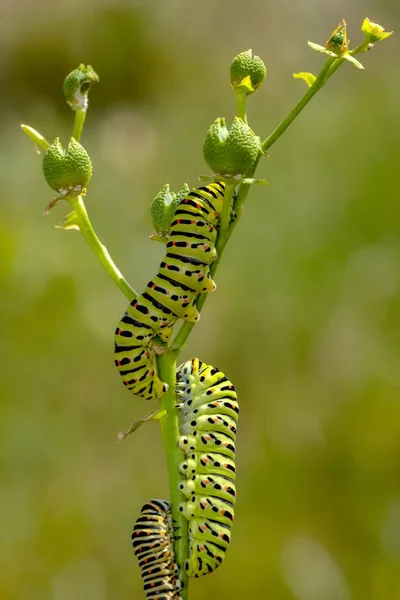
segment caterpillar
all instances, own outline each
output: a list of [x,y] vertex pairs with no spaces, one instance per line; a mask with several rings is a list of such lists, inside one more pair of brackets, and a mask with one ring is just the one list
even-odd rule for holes
[[180,399],[179,406],[182,417],[180,432],[179,447],[185,452],[185,460],[179,465],[183,479],[180,484],[180,489],[185,498],[179,510],[189,522],[189,555],[183,569],[192,577],[199,577],[215,570],[223,560],[231,538],[230,530],[234,517],[234,507],[236,495],[235,440],[239,408],[234,385],[216,368],[206,364],[195,358],[181,365],[177,370],[177,393]]
[[172,325],[180,318],[195,323],[200,317],[195,305],[198,294],[212,292],[216,287],[210,276],[209,267],[217,259],[215,245],[220,216],[222,209],[225,184],[221,182],[215,182],[191,191],[178,205],[170,227],[169,235],[166,244],[166,254],[161,262],[157,275],[148,283],[145,292],[132,301],[117,327],[115,333],[115,363],[124,384],[132,393],[149,400],[161,397],[169,388],[158,376],[153,345],[153,338],[157,336],[166,343],[172,335]]
[[181,589],[181,582],[178,576],[178,567],[174,561],[173,538],[173,526],[170,502],[153,498],[143,505],[141,513],[134,526],[132,534],[133,550],[138,559],[139,565],[142,571],[143,584],[147,600],[182,600],[179,590]]

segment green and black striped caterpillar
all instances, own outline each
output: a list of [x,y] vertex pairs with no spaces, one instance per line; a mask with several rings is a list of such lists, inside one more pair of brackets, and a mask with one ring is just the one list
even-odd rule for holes
[[217,368],[207,365],[196,358],[181,365],[177,371],[177,393],[180,399],[179,407],[182,415],[180,447],[185,453],[185,461],[181,463],[180,470],[184,478],[179,487],[187,500],[180,506],[180,510],[189,522],[189,556],[184,567],[190,577],[199,577],[212,572],[220,565],[230,542],[236,494],[235,442],[239,408],[234,386]]
[[161,397],[167,390],[167,384],[161,381],[158,376],[152,339],[157,336],[166,342],[171,338],[173,324],[180,318],[195,323],[200,317],[195,305],[199,293],[208,293],[216,288],[210,276],[209,268],[216,258],[215,244],[223,203],[225,184],[221,182],[215,182],[191,191],[177,206],[171,225],[166,245],[167,252],[160,265],[158,273],[148,284],[144,293],[132,301],[117,327],[115,334],[115,363],[124,383],[132,393],[149,400]]
[[137,557],[141,569],[145,594],[148,600],[182,600],[179,590],[181,589],[181,582],[178,576],[179,569],[175,562],[173,544],[173,526],[170,503],[164,500],[153,499],[144,504],[139,517],[135,524],[132,534],[132,541],[134,553]]
[[[185,459],[179,467],[183,477],[179,488],[186,499],[180,506],[180,511],[189,522],[189,555],[182,568],[191,577],[199,577],[213,572],[222,562],[230,542],[236,494],[235,441],[239,409],[234,385],[217,368],[207,365],[196,358],[181,365],[177,370],[176,384],[181,416],[179,447],[185,452]],[[164,500],[152,500],[145,504],[132,533],[134,552],[138,556],[147,598],[154,600],[180,600],[179,590],[181,585],[173,551],[174,529],[171,514],[170,503]]]

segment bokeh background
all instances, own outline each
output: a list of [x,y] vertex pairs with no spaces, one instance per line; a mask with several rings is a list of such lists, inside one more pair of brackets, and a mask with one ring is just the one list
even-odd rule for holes
[[[94,227],[127,278],[140,290],[155,271],[164,250],[150,240],[149,202],[166,181],[177,191],[185,181],[196,186],[198,173],[207,173],[200,146],[208,126],[218,116],[234,117],[234,99],[227,76],[231,58],[250,46],[268,65],[268,81],[249,102],[250,124],[264,138],[292,108],[306,88],[291,73],[303,70],[317,72],[325,59],[306,46],[308,39],[322,44],[343,16],[349,22],[349,36],[356,45],[362,39],[360,25],[366,15],[389,29],[400,30],[398,4],[392,0],[259,2],[255,0],[154,1],[72,0],[4,0],[0,25],[0,297],[1,363],[0,450],[0,597],[5,600],[143,600],[139,569],[131,554],[130,531],[145,499],[168,496],[165,461],[157,424],[148,424],[121,444],[116,444],[117,433],[148,411],[150,406],[126,393],[113,366],[113,331],[127,304],[78,233],[55,230],[69,209],[63,204],[45,218],[42,210],[54,195],[42,179],[40,159],[18,125],[26,122],[51,139],[60,136],[65,143],[72,130],[73,116],[62,97],[62,78],[81,62],[92,64],[102,80],[91,92],[90,109],[82,140],[95,166],[86,201]],[[220,366],[236,383],[242,405],[238,441],[238,498],[232,545],[224,565],[213,575],[192,583],[190,599],[353,600],[394,600],[400,597],[400,222],[399,182],[400,142],[398,43],[395,35],[364,56],[365,72],[345,64],[278,142],[257,173],[272,182],[269,188],[254,188],[217,275],[218,291],[211,297],[181,359],[196,356]]]

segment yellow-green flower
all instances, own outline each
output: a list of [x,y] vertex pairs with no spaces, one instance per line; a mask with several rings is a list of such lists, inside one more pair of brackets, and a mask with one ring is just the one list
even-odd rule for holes
[[342,21],[327,40],[325,46],[322,46],[309,41],[308,44],[313,50],[326,54],[331,57],[344,59],[351,63],[356,67],[360,69],[364,69],[363,65],[349,53],[349,45],[350,41],[347,37],[347,26],[344,18]]
[[365,39],[368,43],[373,43],[385,39],[390,36],[394,32],[385,32],[384,28],[378,24],[374,23],[367,18],[365,18],[362,25],[362,32],[364,33]]

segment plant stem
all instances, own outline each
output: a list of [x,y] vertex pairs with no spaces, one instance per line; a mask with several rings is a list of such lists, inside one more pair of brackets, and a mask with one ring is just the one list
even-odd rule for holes
[[106,248],[99,240],[90,222],[82,196],[69,199],[76,216],[76,223],[88,243],[110,276],[119,288],[130,301],[137,297],[135,290],[130,286],[116,266]]
[[225,182],[225,190],[222,211],[220,221],[220,227],[218,237],[216,243],[216,248],[217,256],[219,256],[223,249],[226,243],[232,206],[234,189],[237,183],[233,182]]
[[[323,68],[316,79],[313,84],[299,102],[289,114],[267,138],[263,141],[262,146],[263,150],[265,151],[273,145],[290,125],[311,99],[323,86],[326,82],[343,63],[346,60],[342,58],[336,58],[330,57],[326,62]],[[366,50],[368,46],[368,42],[364,42],[348,53],[353,56]]]
[[[176,362],[177,352],[171,350],[156,357],[159,377],[169,385],[169,391],[161,398],[161,410],[165,410],[166,414],[160,421],[162,438],[165,450],[169,478],[170,496],[172,515],[178,538],[174,544],[176,561],[182,567],[189,553],[188,527],[188,520],[179,512],[179,506],[184,500],[178,484],[182,478],[179,467],[184,458],[184,453],[178,448],[177,443],[180,436],[178,414],[178,409],[176,408],[177,398],[175,391],[176,377]],[[188,578],[186,573],[181,569],[181,579],[184,584],[180,594],[184,600],[188,598]]]
[[76,108],[75,113],[75,117],[73,130],[72,137],[74,137],[77,142],[79,142],[81,137],[82,132],[86,116],[86,109]]
[[[289,114],[267,138],[263,141],[262,146],[264,151],[271,147],[281,136],[314,96],[345,60],[341,58],[337,58],[329,57],[314,83],[307,91],[298,103]],[[224,249],[238,222],[242,213],[242,208],[250,189],[250,184],[242,183],[239,188],[234,205],[234,210],[236,214],[236,219],[230,223],[227,231],[223,235],[219,235],[217,242],[218,258],[210,267],[210,273],[212,277],[215,274]],[[181,349],[186,342],[195,324],[186,322],[181,327],[178,333],[172,343],[172,347],[176,350]],[[196,305],[199,313],[203,307],[208,294],[201,294]],[[353,55],[365,51],[367,44],[363,43],[349,53]],[[247,178],[252,178],[257,168],[260,156],[252,168],[246,175]]]
[[237,113],[237,117],[241,118],[247,124],[246,107],[247,95],[239,90],[236,90],[235,93],[236,99]]
[[[188,554],[187,525],[186,519],[179,514],[179,505],[181,501],[178,484],[180,478],[179,465],[183,457],[181,452],[176,446],[176,441],[179,437],[179,428],[178,417],[174,408],[175,398],[175,381],[176,359],[187,340],[195,324],[185,321],[181,327],[171,345],[171,349],[157,358],[160,378],[170,384],[169,392],[162,398],[161,407],[167,413],[160,423],[167,457],[173,517],[180,529],[181,536],[176,545],[176,556],[178,564],[182,565]],[[217,269],[226,245],[242,214],[242,207],[250,189],[250,184],[242,183],[239,188],[235,201],[234,208],[236,219],[229,223],[235,184],[226,184],[223,208],[221,215],[220,228],[216,244],[217,258],[210,267],[210,275],[213,277]],[[341,65],[345,59],[329,58],[314,83],[290,113],[281,123],[265,140],[262,145],[264,151],[271,147],[285,131],[317,92]],[[245,120],[245,102],[240,94],[236,94],[238,116]],[[208,294],[200,294],[196,305],[199,312],[201,312]],[[260,156],[246,177],[252,178],[258,166]],[[355,54],[365,50],[366,45],[362,44],[350,53]],[[182,597],[186,600],[188,592],[186,579],[182,592]]]
[[324,84],[326,80],[325,78],[329,71],[332,65],[337,59],[330,57],[326,62],[323,68],[315,81],[291,112],[289,114],[267,138],[263,141],[262,146],[263,150],[265,151],[277,141],[298,115],[301,112],[311,99]]

